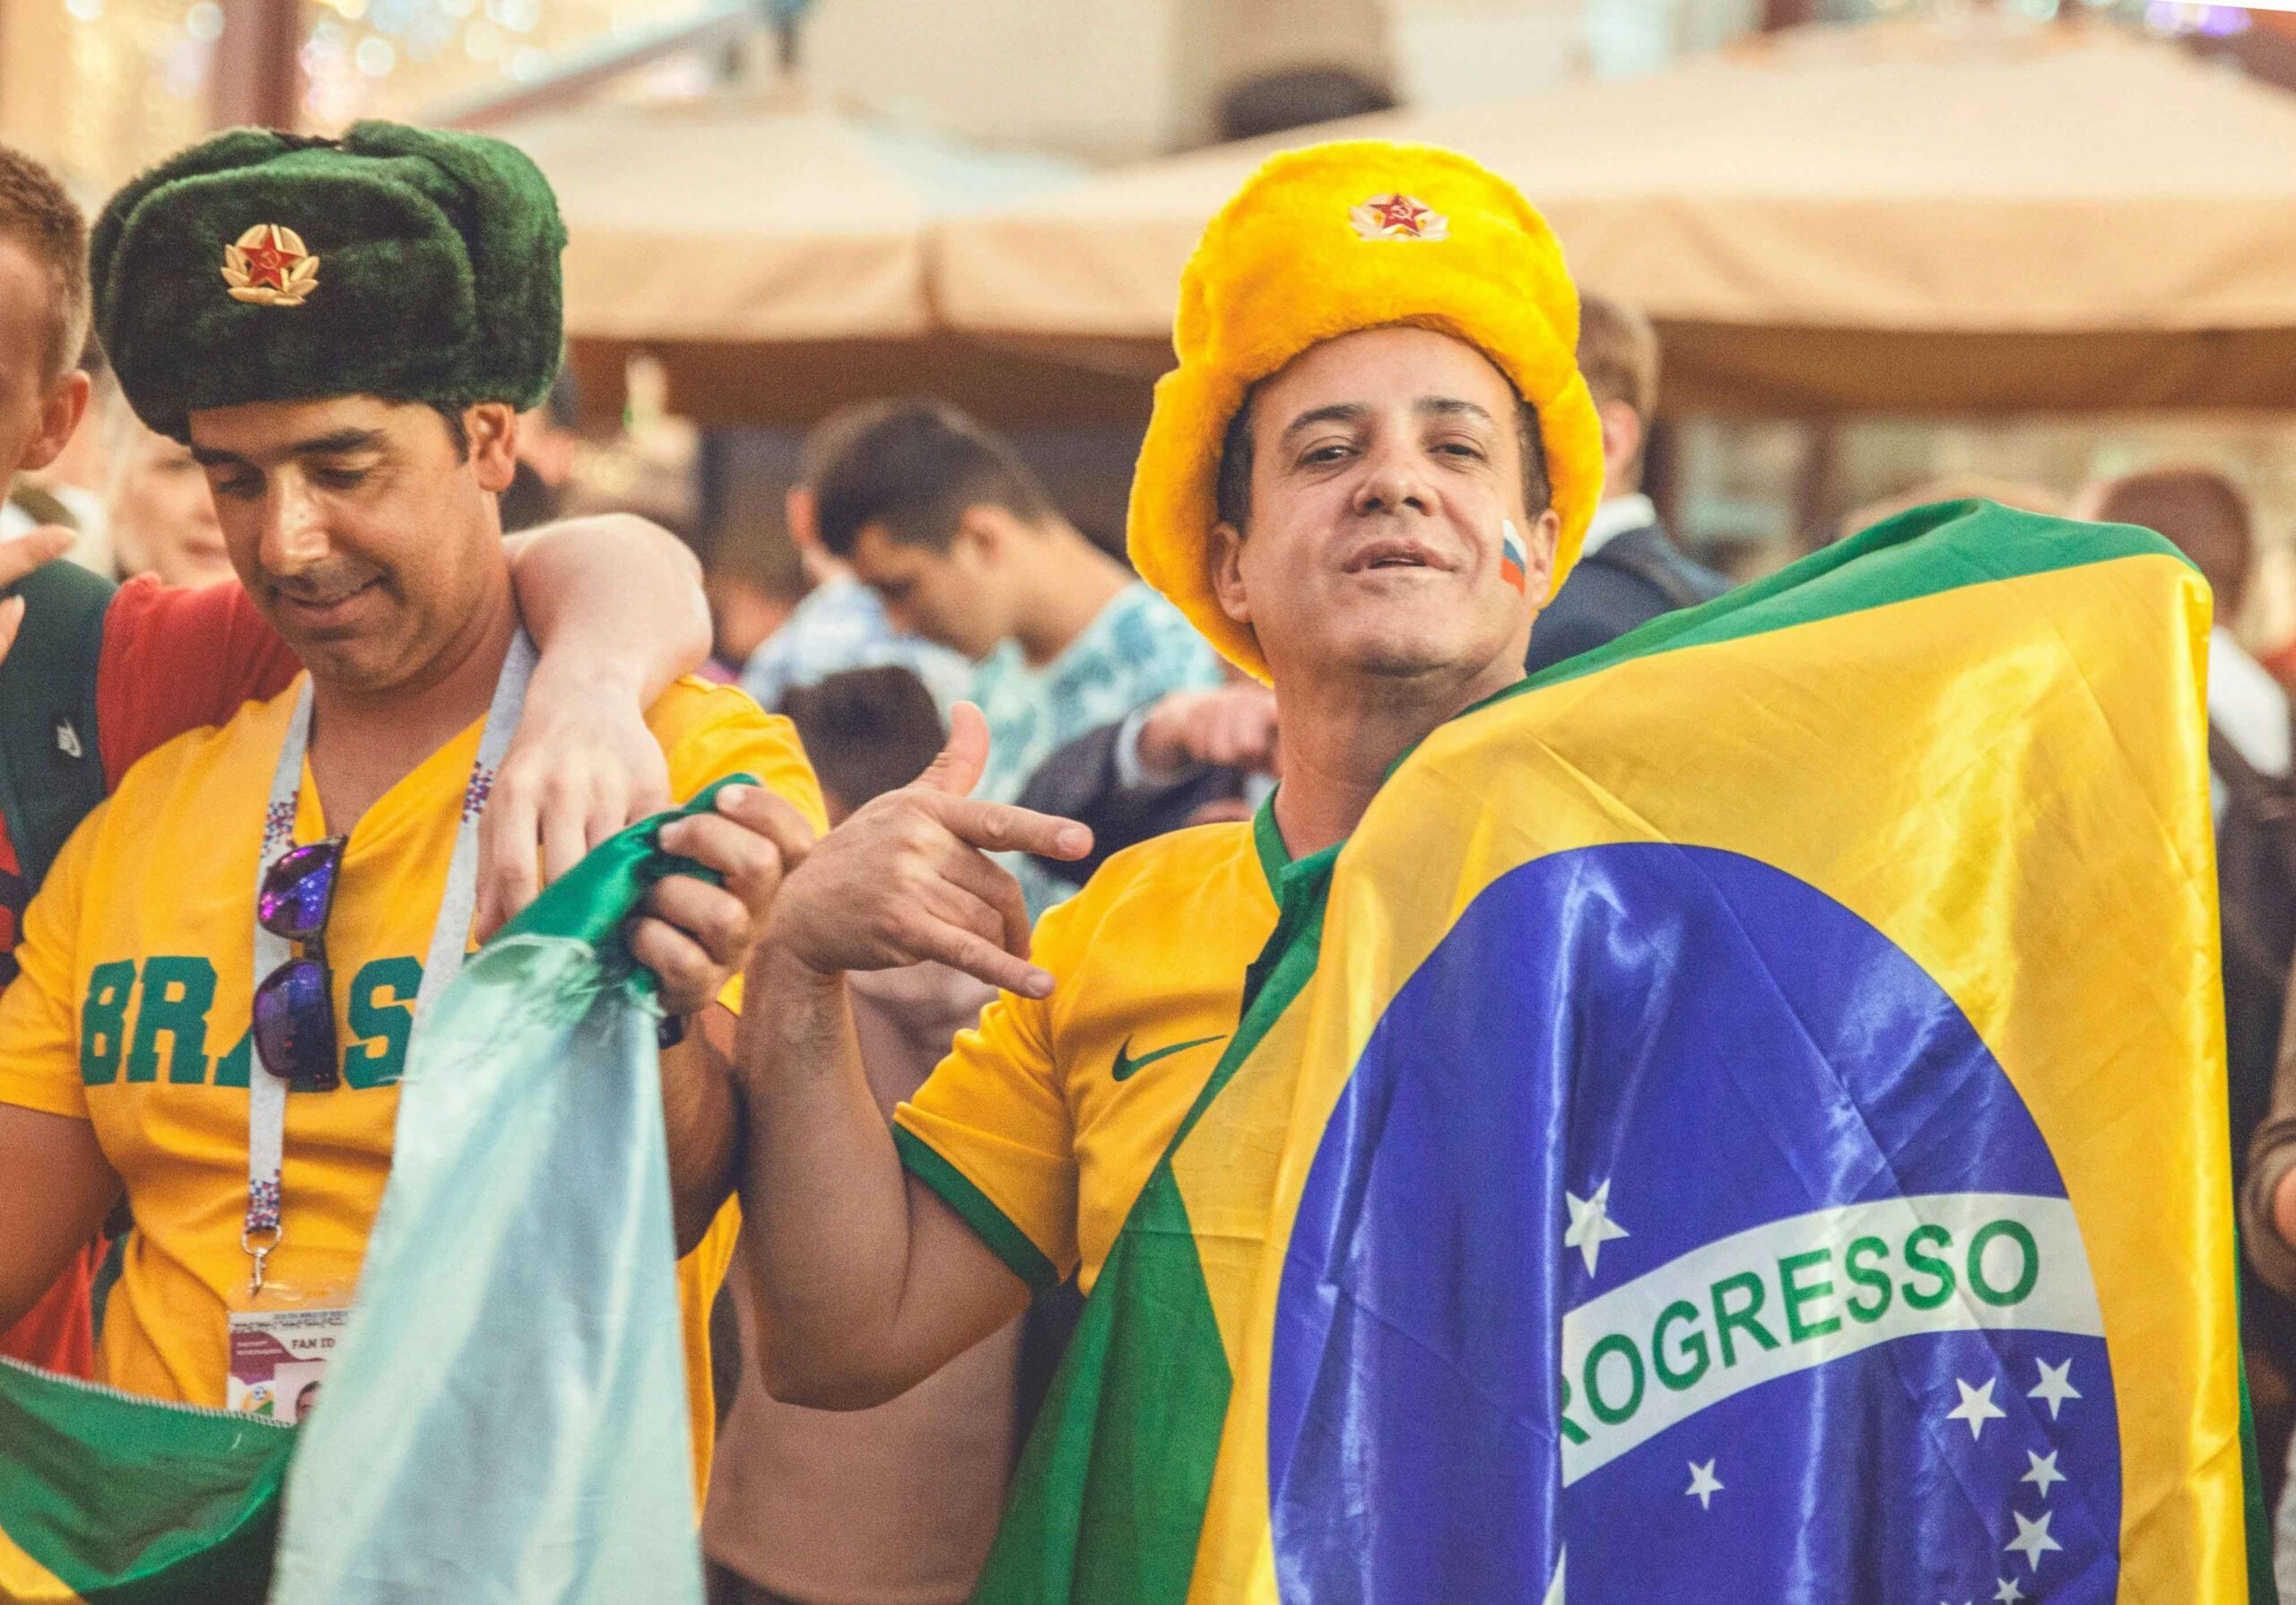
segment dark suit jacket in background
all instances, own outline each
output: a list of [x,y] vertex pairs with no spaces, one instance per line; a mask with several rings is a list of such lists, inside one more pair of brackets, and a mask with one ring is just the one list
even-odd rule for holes
[[1655,524],[1618,533],[1596,552],[1581,559],[1535,625],[1525,665],[1531,674],[1605,644],[1662,614],[1713,598],[1728,588],[1726,578],[1685,556],[1659,527]]
[[1081,886],[1108,856],[1124,848],[1185,826],[1195,811],[1211,803],[1243,797],[1246,775],[1237,769],[1204,764],[1188,765],[1168,781],[1127,788],[1120,783],[1116,763],[1117,743],[1124,720],[1101,726],[1067,743],[1048,757],[1016,799],[1018,807],[1082,822],[1093,832],[1093,847],[1087,858],[1072,862],[1039,858],[1037,861],[1056,875]]

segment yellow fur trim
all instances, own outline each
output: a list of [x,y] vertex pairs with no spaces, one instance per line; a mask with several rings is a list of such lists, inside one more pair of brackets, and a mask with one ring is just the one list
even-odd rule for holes
[[[1578,301],[1558,245],[1544,219],[1509,183],[1457,153],[1426,145],[1355,140],[1279,154],[1264,164],[1209,224],[1183,274],[1174,342],[1179,366],[1160,380],[1131,494],[1128,547],[1139,573],[1177,605],[1228,659],[1264,681],[1268,673],[1250,630],[1226,616],[1212,588],[1208,560],[1221,441],[1246,391],[1316,343],[1380,325],[1413,324],[1455,335],[1482,350],[1537,410],[1560,532],[1552,584],[1558,588],[1577,559],[1604,481],[1600,422],[1576,362]],[[1367,203],[1399,196],[1434,215],[1385,231]]]

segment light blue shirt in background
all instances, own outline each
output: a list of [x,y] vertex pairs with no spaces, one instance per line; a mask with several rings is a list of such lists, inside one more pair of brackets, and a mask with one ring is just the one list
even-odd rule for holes
[[[987,765],[972,795],[998,802],[1013,802],[1039,766],[1061,746],[1174,691],[1218,685],[1223,680],[1219,660],[1211,646],[1178,609],[1143,581],[1135,581],[1118,593],[1062,652],[1042,667],[1030,667],[1017,641],[1006,640],[976,667],[969,696],[985,714],[991,741]],[[1075,890],[1022,854],[1000,858],[1021,881],[1032,918]]]
[[801,600],[783,625],[756,649],[743,669],[740,685],[761,707],[772,711],[790,687],[816,684],[834,674],[852,669],[891,666],[908,668],[923,681],[944,719],[952,704],[965,696],[975,668],[962,655],[894,628],[876,592],[851,575],[837,575],[821,584]]

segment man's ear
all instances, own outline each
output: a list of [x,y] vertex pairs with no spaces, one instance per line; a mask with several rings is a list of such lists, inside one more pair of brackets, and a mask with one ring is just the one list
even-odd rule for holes
[[981,561],[993,563],[1011,554],[1018,532],[1013,514],[991,503],[976,503],[964,508],[958,519],[952,547],[968,544]]
[[784,506],[786,528],[793,544],[801,553],[820,548],[817,518],[817,498],[810,485],[796,484],[785,491]]
[[1631,489],[1631,473],[1643,446],[1647,431],[1644,421],[1627,402],[1615,399],[1597,404],[1605,462],[1606,484],[1613,493]]
[[481,489],[498,493],[508,489],[516,476],[518,414],[506,403],[481,402],[465,408],[462,415],[469,453]]
[[1559,514],[1550,506],[1536,516],[1526,541],[1526,594],[1540,598],[1536,606],[1543,609],[1551,600],[1561,526]]
[[[75,370],[61,377],[41,397],[39,425],[13,469],[29,472],[47,467],[61,454],[85,413],[91,392],[91,381],[85,371]],[[0,471],[0,481],[4,481],[8,474]]]
[[1223,611],[1235,622],[1248,625],[1253,621],[1240,564],[1245,536],[1234,526],[1223,521],[1213,526],[1208,558],[1214,593]]

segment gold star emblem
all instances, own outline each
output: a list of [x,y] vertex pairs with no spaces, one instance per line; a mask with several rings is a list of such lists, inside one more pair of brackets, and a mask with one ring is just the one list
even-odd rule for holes
[[1397,239],[1439,240],[1448,237],[1448,218],[1408,195],[1395,193],[1372,196],[1351,209],[1350,219],[1358,235],[1366,240]]
[[317,285],[318,257],[309,253],[300,235],[280,224],[256,224],[226,248],[222,275],[233,299],[258,305],[300,307]]

